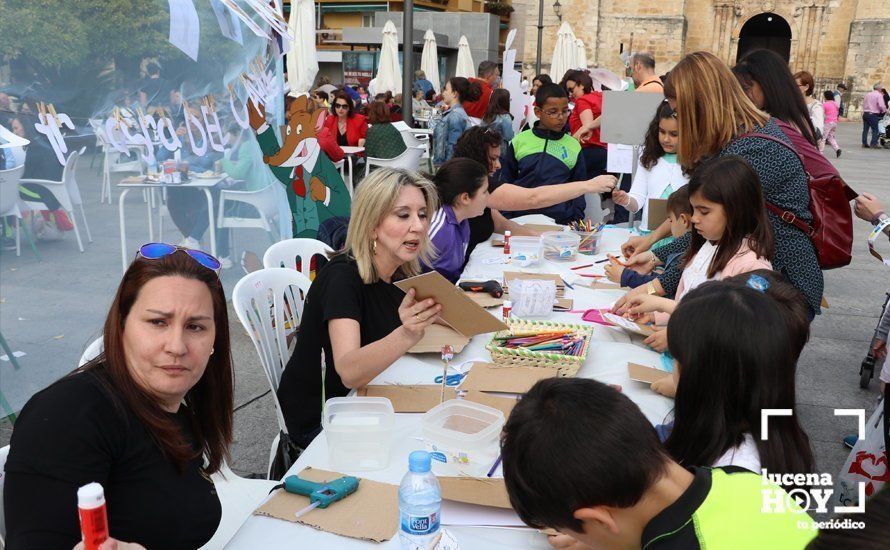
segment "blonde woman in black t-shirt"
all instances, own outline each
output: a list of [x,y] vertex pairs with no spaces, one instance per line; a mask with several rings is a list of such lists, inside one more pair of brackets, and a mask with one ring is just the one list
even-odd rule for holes
[[[437,320],[441,306],[428,299],[417,303],[411,290],[407,295],[391,283],[420,273],[420,259],[430,266],[433,253],[428,235],[429,219],[438,207],[438,193],[433,183],[414,172],[380,168],[363,180],[353,200],[345,250],[332,258],[318,274],[306,296],[300,332],[294,352],[282,376],[278,396],[291,440],[296,447],[304,450],[320,431],[321,409],[324,400],[345,395],[352,389],[366,385],[420,341],[426,328]],[[325,360],[322,373],[322,352]]]

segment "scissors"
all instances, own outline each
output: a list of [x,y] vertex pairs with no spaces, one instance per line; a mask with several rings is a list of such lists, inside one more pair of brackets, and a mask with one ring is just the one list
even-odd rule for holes
[[[460,385],[462,382],[462,380],[468,375],[465,373],[456,374],[448,375],[445,380],[445,385],[455,387]],[[438,375],[434,380],[434,384],[441,384],[443,380],[443,375]]]

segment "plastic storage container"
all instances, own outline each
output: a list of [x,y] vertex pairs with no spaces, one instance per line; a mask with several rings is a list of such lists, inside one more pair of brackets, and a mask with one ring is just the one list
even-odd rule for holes
[[388,468],[394,420],[394,409],[389,399],[378,397],[344,397],[330,399],[326,402],[322,417],[322,427],[327,439],[331,468],[338,471],[366,471]]
[[577,256],[581,239],[577,234],[570,232],[560,232],[554,231],[543,233],[541,238],[544,250],[544,258],[551,261],[573,261]]
[[510,239],[510,250],[511,264],[515,267],[527,267],[539,264],[543,255],[543,246],[541,237],[532,237],[512,236]]
[[579,253],[586,255],[596,255],[599,248],[599,242],[603,232],[586,232],[576,231],[575,234],[580,238],[579,249]]
[[428,411],[422,418],[422,433],[434,461],[457,465],[460,471],[473,475],[484,475],[493,463],[499,452],[498,438],[505,422],[504,414],[499,410],[473,402],[459,399],[454,399],[445,402]]

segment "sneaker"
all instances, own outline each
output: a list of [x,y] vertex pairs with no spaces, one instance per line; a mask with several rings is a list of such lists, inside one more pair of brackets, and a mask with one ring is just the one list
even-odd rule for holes
[[862,144],[862,148],[870,148],[870,146],[866,144]]
[[2,249],[7,251],[12,250],[16,250],[16,244],[14,239],[9,237],[2,237]]
[[836,152],[836,158],[839,158],[841,156],[842,152],[842,150],[838,149]]
[[218,258],[220,265],[221,269],[229,269],[233,267],[233,262],[230,257],[221,257],[223,258]]
[[200,249],[200,244],[195,238],[187,237],[180,241],[179,246],[186,248],[193,249]]
[[851,449],[854,447],[858,440],[858,436],[856,435],[849,435],[843,438],[843,442],[845,446]]

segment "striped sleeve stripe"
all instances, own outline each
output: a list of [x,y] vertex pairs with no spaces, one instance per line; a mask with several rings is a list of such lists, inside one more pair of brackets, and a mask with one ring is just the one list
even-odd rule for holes
[[444,225],[446,220],[444,209],[439,209],[435,214],[432,219],[430,226],[429,233],[430,238],[433,238]]

